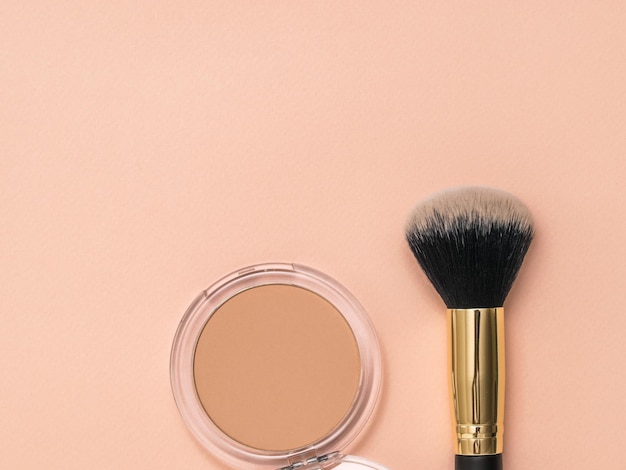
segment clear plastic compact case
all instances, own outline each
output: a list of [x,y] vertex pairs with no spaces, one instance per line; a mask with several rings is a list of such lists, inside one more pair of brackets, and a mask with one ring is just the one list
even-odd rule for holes
[[338,282],[318,271],[301,265],[276,263],[251,266],[226,276],[201,293],[192,303],[182,318],[173,343],[170,368],[173,393],[182,417],[193,434],[206,449],[233,467],[249,469],[290,469],[387,470],[382,465],[341,453],[361,430],[374,409],[381,383],[381,361],[379,347],[372,324],[359,302]]

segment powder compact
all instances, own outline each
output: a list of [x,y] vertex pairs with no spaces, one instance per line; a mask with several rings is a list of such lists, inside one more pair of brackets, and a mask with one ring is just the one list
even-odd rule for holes
[[386,470],[384,466],[341,453],[363,428],[374,407],[381,383],[381,358],[375,332],[364,310],[355,298],[335,280],[313,269],[299,265],[278,263],[252,266],[228,275],[201,293],[188,308],[176,332],[171,355],[171,380],[174,396],[182,417],[193,434],[205,448],[235,468],[275,470]]

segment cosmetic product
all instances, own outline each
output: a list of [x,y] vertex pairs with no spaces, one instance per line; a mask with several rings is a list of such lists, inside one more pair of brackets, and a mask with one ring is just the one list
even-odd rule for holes
[[173,393],[183,420],[200,443],[216,456],[235,468],[295,470],[386,470],[382,466],[358,457],[342,454],[346,447],[362,429],[374,409],[381,383],[381,358],[374,329],[361,305],[342,285],[322,273],[302,265],[275,263],[248,267],[226,276],[201,293],[193,302],[181,320],[173,343],[170,368]]
[[449,386],[454,429],[455,469],[460,470],[502,470],[504,393],[505,379],[504,336],[504,313],[503,304],[515,279],[533,237],[533,225],[530,213],[524,204],[508,193],[488,188],[468,187],[441,193],[416,206],[407,222],[406,239],[419,264],[447,306]]

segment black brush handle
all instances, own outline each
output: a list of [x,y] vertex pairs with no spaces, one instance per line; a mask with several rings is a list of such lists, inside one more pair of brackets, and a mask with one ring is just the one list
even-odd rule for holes
[[502,454],[495,454],[493,455],[472,456],[464,455],[455,455],[455,470],[503,470],[502,458]]

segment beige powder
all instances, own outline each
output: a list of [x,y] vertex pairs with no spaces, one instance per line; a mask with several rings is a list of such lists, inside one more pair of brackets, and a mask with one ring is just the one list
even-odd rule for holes
[[360,360],[356,342],[351,329],[336,308],[324,299],[308,290],[294,286],[277,284],[260,286],[241,292],[220,306],[207,323],[199,338],[194,359],[194,378],[199,399],[211,420],[226,434],[240,443],[259,449],[281,451],[297,448],[313,443],[329,433],[341,420],[349,409],[357,391],[360,375]]

